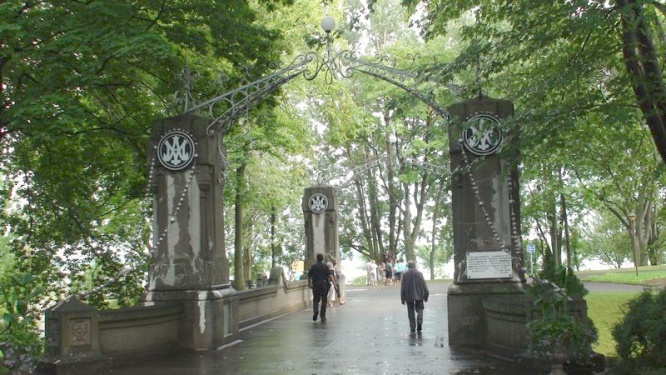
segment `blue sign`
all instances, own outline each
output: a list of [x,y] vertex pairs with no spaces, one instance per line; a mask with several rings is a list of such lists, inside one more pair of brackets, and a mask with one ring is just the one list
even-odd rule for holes
[[529,253],[534,253],[536,248],[534,244],[527,244],[526,247],[526,251]]

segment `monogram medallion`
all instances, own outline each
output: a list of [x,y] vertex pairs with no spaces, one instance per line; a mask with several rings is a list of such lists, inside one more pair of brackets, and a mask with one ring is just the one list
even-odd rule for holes
[[157,147],[157,157],[161,164],[166,168],[173,171],[177,171],[185,169],[191,164],[195,157],[196,153],[196,145],[192,137],[187,133],[179,129],[175,129],[164,134]]

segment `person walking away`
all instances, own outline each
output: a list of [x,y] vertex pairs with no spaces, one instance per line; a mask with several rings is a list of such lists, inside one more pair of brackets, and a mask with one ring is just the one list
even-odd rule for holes
[[396,283],[400,285],[401,280],[401,276],[403,272],[407,270],[407,267],[402,258],[401,257],[395,267],[395,275]]
[[[319,313],[321,313],[321,321],[325,323],[326,319],[327,296],[328,292],[330,275],[329,267],[323,262],[324,256],[320,252],[316,257],[317,262],[312,265],[308,271],[308,286],[312,289],[313,297],[313,321],[317,320]],[[321,311],[320,308],[320,302],[321,304]]]
[[385,269],[384,286],[391,285],[393,285],[393,266],[391,261],[387,261],[385,267]]
[[428,301],[429,295],[429,291],[422,273],[416,269],[416,261],[410,260],[407,264],[407,271],[402,273],[401,296],[401,303],[407,306],[410,329],[411,334],[416,331],[420,334],[422,330],[424,306],[424,303]]

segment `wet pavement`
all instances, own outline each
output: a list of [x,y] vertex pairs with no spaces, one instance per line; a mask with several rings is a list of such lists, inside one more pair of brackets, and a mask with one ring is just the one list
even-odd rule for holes
[[347,302],[344,306],[336,305],[327,311],[328,322],[313,322],[311,308],[280,317],[243,329],[237,341],[213,351],[197,352],[184,352],[174,356],[113,370],[113,375],[152,375],[287,374],[293,375],[306,374],[423,374],[482,375],[500,374],[527,375],[527,371],[504,361],[455,351],[448,346],[447,319],[447,291],[450,284],[441,282],[429,282],[431,296],[426,305],[422,335],[410,334],[406,309],[400,302],[399,286],[364,288],[347,288]]

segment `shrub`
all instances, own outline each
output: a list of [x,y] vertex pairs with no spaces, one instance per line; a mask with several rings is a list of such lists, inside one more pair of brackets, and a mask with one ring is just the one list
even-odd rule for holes
[[[565,288],[561,288],[558,284],[533,276],[534,280],[526,286],[526,292],[540,316],[526,325],[528,350],[533,356],[543,358],[553,358],[561,356],[568,358],[585,359],[591,357],[593,353],[591,347],[597,338],[597,333],[592,322],[588,319],[580,321],[570,316],[567,304],[572,298]],[[565,276],[564,280],[555,279],[565,285],[574,285],[575,292],[582,293],[575,284],[567,281]]]
[[0,282],[3,286],[0,290],[0,299],[2,315],[0,321],[0,369],[4,367],[10,370],[12,374],[18,374],[29,373],[41,354],[42,344],[37,324],[39,317],[39,313],[36,307],[29,302],[40,293],[42,289],[32,289],[31,284],[33,279],[31,275],[16,276],[16,275],[1,277]]
[[627,312],[623,319],[613,328],[613,337],[617,344],[617,353],[621,363],[620,367],[630,369],[634,371],[638,370],[649,371],[666,370],[666,289],[656,292],[646,288],[643,292],[629,302]]

